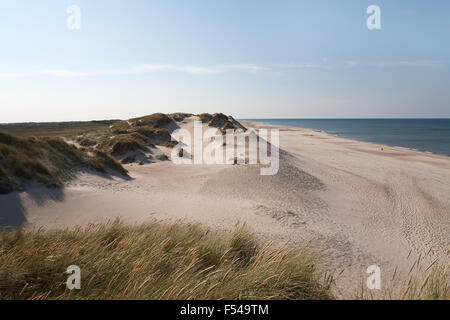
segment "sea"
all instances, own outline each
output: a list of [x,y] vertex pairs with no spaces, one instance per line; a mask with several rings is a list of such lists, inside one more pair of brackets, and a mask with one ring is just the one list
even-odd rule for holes
[[361,141],[372,142],[378,144],[402,147],[446,155],[450,156],[450,119],[244,119],[244,120],[265,122],[269,124],[314,129],[346,138]]

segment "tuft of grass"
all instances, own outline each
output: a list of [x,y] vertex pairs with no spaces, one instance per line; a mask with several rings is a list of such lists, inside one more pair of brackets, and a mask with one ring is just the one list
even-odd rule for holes
[[128,133],[128,131],[131,127],[131,125],[126,121],[118,121],[112,125],[110,129],[112,133],[117,134],[121,134]]
[[170,117],[176,121],[183,121],[185,118],[193,116],[194,115],[190,113],[186,113],[178,112],[177,113],[173,113],[169,115]]
[[203,114],[199,114],[198,116],[202,122],[202,123],[206,123],[210,121],[213,116],[211,114],[207,113],[201,113]]
[[99,145],[99,150],[110,153],[113,156],[120,156],[132,151],[142,150],[146,151],[148,146],[155,147],[151,139],[137,132],[131,132],[133,133],[122,134],[115,136]]
[[138,127],[145,126],[153,128],[163,128],[167,125],[173,122],[172,118],[165,114],[161,113],[156,113],[150,115],[131,119],[126,121],[121,121],[114,123],[111,127],[111,132],[118,134],[128,133],[130,129]]
[[128,172],[118,161],[108,154],[104,152],[95,149],[94,154],[95,155],[91,160],[91,166],[95,168],[99,171],[107,174],[107,170],[104,167],[109,168],[122,174],[127,176]]
[[429,264],[425,264],[423,259],[421,259],[422,255],[420,255],[413,261],[408,274],[400,279],[396,267],[390,277],[382,282],[382,288],[380,292],[369,291],[363,282],[359,291],[356,296],[359,299],[419,300],[450,300],[450,273],[448,260],[450,251],[447,251],[446,255],[436,259]]
[[[240,226],[233,234],[209,231],[197,225],[179,223],[168,225],[154,222],[135,226],[128,226],[117,221],[109,223],[70,230],[49,230],[4,232],[0,234],[0,299],[333,299],[329,286],[321,282],[321,275],[317,268],[317,257],[304,249],[273,248],[269,245],[259,246],[253,235]],[[66,287],[67,275],[65,271],[69,265],[78,265],[81,270],[81,290],[70,291]]]
[[148,138],[152,141],[157,144],[162,144],[171,141],[171,137],[170,132],[166,129],[162,128],[153,128],[148,126],[145,126],[141,127],[134,128],[133,131],[138,133],[143,136]]
[[214,127],[219,128],[225,125],[226,122],[228,121],[229,117],[222,113],[214,113],[211,118],[208,122],[208,125]]
[[166,141],[168,142],[164,142],[159,145],[170,148],[174,148],[177,144],[178,146],[178,142],[174,141]]
[[238,129],[234,124],[229,121],[227,121],[223,126],[219,129],[223,136],[224,135],[227,133],[227,130],[236,130]]
[[212,114],[205,113],[203,114],[199,114],[198,116],[203,123],[207,123],[208,126],[218,128],[224,136],[226,134],[226,130],[229,129],[234,130],[241,129],[246,132],[246,128],[244,127],[232,117],[230,116],[226,116],[226,115],[222,113],[218,113]]
[[[164,127],[172,123],[173,119],[168,115],[160,113],[156,113],[151,115],[132,119],[125,121],[120,121],[111,126],[110,132],[119,136],[115,137],[111,137],[114,141],[103,140],[101,148],[105,151],[105,145],[107,150],[114,156],[121,155],[129,151],[140,149],[145,150],[145,145],[148,144],[154,145],[155,144],[162,145],[168,143],[171,139],[170,132]],[[188,115],[189,114],[174,114],[175,118],[180,119]],[[120,143],[117,151],[110,150],[115,143]]]
[[168,115],[161,113],[154,113],[154,114],[142,117],[131,119],[133,120],[129,120],[134,123],[138,126],[148,126],[156,128],[161,128],[173,122],[173,121]]

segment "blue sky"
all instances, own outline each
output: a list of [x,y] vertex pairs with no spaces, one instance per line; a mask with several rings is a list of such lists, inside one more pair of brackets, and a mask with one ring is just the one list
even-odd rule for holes
[[[51,121],[126,118],[158,112],[223,112],[239,118],[267,118],[440,117],[450,117],[450,30],[450,1],[386,0],[244,1],[228,1],[68,0],[4,0],[0,5],[0,122]],[[373,3],[381,8],[381,30],[368,30],[366,26],[366,8]],[[81,10],[81,30],[69,30],[66,25],[68,5],[78,5]]]

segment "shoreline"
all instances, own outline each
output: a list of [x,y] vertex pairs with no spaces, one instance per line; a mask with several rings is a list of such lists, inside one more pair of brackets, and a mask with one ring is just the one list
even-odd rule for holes
[[[254,119],[250,120],[242,119],[237,119],[240,121],[246,123],[262,123],[267,126],[276,127],[284,127],[294,129],[300,129],[309,130],[326,134],[348,140],[359,142],[369,143],[383,147],[387,147],[400,148],[413,151],[428,153],[433,155],[442,156],[450,158],[450,154],[442,153],[435,152],[423,149],[419,149],[411,147],[407,147],[391,144],[385,144],[364,140],[360,140],[343,136],[340,134],[328,132],[329,131],[321,129],[306,127],[301,127],[285,125],[271,124],[263,120],[279,120],[277,119]],[[303,120],[397,120],[399,119],[331,119],[300,119]],[[285,118],[287,119],[279,119],[282,120],[298,120],[296,119]],[[400,120],[410,120],[405,118]],[[450,120],[446,118],[442,120]],[[429,119],[432,120],[438,120],[436,119]]]
[[363,140],[359,140],[345,137],[338,134],[329,133],[328,131],[312,128],[304,127],[300,127],[281,125],[276,125],[261,121],[247,120],[238,120],[242,123],[253,124],[257,124],[257,128],[262,124],[268,128],[287,128],[293,130],[308,130],[313,132],[320,133],[344,140],[351,141],[357,143],[365,143],[384,148],[391,148],[398,149],[406,151],[411,151],[421,153],[428,155],[446,158],[446,159],[450,159],[450,155],[423,150],[395,145],[382,144],[374,142]]

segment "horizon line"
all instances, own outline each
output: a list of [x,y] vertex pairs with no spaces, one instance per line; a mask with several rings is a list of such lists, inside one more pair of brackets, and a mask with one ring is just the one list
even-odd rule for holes
[[[333,117],[311,118],[304,118],[303,117],[295,118],[297,117],[281,118],[234,118],[237,120],[251,121],[252,120],[450,120],[450,116],[445,117],[394,117],[390,118],[382,117],[378,118],[374,117],[366,118],[368,117]],[[108,119],[77,120],[48,121],[34,121],[12,122],[0,122],[0,126],[3,125],[9,125],[32,124],[46,124],[69,123],[94,122],[109,121],[122,121],[127,119]]]

